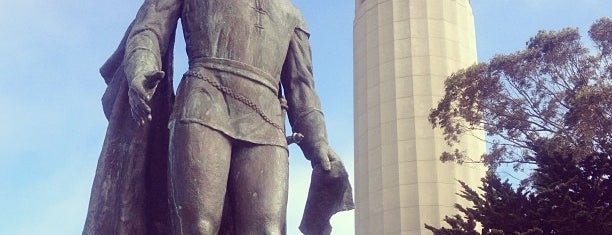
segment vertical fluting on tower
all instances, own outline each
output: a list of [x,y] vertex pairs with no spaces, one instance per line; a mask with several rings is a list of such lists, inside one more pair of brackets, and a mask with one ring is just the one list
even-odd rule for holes
[[[452,205],[461,201],[456,194],[459,188],[458,179],[478,186],[485,169],[476,165],[458,165],[451,163],[441,163],[438,158],[442,152],[449,149],[444,140],[441,131],[432,129],[427,119],[429,112],[444,95],[444,79],[459,69],[468,67],[476,62],[476,52],[474,22],[469,0],[356,0],[356,12],[354,26],[355,181],[355,194],[357,206],[355,218],[356,234],[424,234],[424,223],[439,226],[444,216],[456,213]],[[461,148],[476,159],[485,151],[484,133],[474,133],[476,137],[464,137]]]

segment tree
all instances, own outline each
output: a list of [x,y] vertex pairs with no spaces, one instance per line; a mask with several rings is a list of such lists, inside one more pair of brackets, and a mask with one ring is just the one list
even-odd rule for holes
[[482,162],[492,169],[496,169],[500,164],[512,163],[516,166],[523,164],[535,164],[534,154],[531,143],[543,138],[554,138],[573,148],[575,152],[574,157],[581,158],[595,153],[612,154],[612,65],[612,20],[603,17],[593,25],[588,33],[595,44],[596,53],[590,53],[588,49],[580,43],[580,36],[577,29],[567,28],[560,31],[541,31],[527,42],[526,49],[507,55],[498,55],[486,63],[481,63],[451,75],[445,82],[445,96],[430,114],[429,119],[433,126],[442,128],[447,143],[452,146],[459,142],[459,137],[473,130],[485,130],[491,150],[480,159],[470,159],[463,155],[461,151],[445,152],[441,157],[442,161],[471,162]]
[[[490,235],[505,234],[509,232],[513,232],[517,234],[541,234],[542,230],[538,228],[536,220],[533,220],[533,196],[528,194],[523,187],[514,191],[511,184],[507,182],[503,182],[494,174],[489,174],[482,179],[483,185],[479,189],[484,193],[481,195],[464,183],[460,182],[463,188],[462,192],[459,195],[474,205],[470,208],[466,208],[459,204],[454,205],[463,215],[455,215],[451,217],[446,216],[444,221],[449,224],[452,228],[435,228],[426,224],[426,228],[430,230],[437,235],[473,235],[477,234]],[[477,231],[477,221],[482,228],[480,232]]]
[[[481,162],[491,168],[478,192],[462,182],[463,190],[459,195],[471,202],[471,206],[455,205],[460,214],[444,218],[451,228],[425,227],[437,234],[612,234],[612,97],[612,20],[604,18],[595,22],[589,31],[596,52],[592,53],[580,43],[580,37],[577,29],[565,29],[558,32],[541,31],[527,42],[527,49],[508,55],[495,56],[489,63],[481,63],[451,75],[445,82],[446,95],[430,115],[430,122],[436,127],[442,128],[446,139],[451,146],[457,143],[462,135],[468,134],[473,130],[484,130],[489,138],[490,150],[480,159],[469,159],[457,150],[443,154],[440,160],[459,162]],[[512,163],[516,168],[528,164],[533,169],[528,184],[520,185],[515,189],[507,180],[503,183],[494,170],[503,163]]]
[[612,156],[599,153],[594,153],[579,160],[574,156],[575,152],[571,147],[560,145],[554,140],[543,140],[533,145],[536,156],[537,167],[533,174],[533,195],[535,215],[538,215],[533,219],[539,219],[541,229],[547,234],[577,234],[578,230],[582,234],[612,234],[612,180],[610,176],[612,172]]
[[[560,146],[553,140],[536,143],[533,148],[535,155],[536,168],[533,177],[533,188],[520,187],[514,189],[508,181],[502,182],[497,175],[490,173],[482,180],[481,194],[461,182],[463,190],[459,195],[473,204],[468,208],[458,204],[454,205],[462,215],[447,216],[444,220],[451,228],[436,228],[426,225],[435,235],[510,234],[589,234],[593,235],[602,234],[610,234],[612,230],[612,182],[610,175],[612,171],[612,158],[601,154],[593,155],[578,160],[572,155],[574,151],[565,146]],[[477,223],[481,224],[481,230],[477,231]]]

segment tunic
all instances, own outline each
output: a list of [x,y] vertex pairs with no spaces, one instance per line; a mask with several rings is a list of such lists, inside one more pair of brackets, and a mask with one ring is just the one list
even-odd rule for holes
[[172,117],[174,121],[186,123],[196,123],[213,128],[233,138],[258,144],[276,145],[286,147],[284,124],[284,116],[279,99],[283,92],[288,101],[290,122],[299,122],[300,117],[320,108],[320,102],[314,90],[308,32],[301,14],[288,0],[148,0],[142,8],[151,9],[139,15],[132,31],[128,38],[126,52],[144,49],[151,51],[155,60],[159,61],[159,55],[164,53],[173,32],[166,25],[172,24],[180,17],[182,23],[189,61],[189,73],[195,73],[207,79],[199,79],[194,76],[185,76],[179,87]]

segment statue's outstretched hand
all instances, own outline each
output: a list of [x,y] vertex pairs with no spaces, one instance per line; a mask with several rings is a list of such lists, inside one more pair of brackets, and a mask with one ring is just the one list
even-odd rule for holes
[[341,158],[331,149],[327,143],[320,143],[312,146],[309,151],[305,153],[307,158],[310,160],[313,167],[320,163],[323,170],[327,171],[331,171],[331,162],[337,161]]
[[129,93],[128,93],[131,112],[133,118],[139,125],[143,125],[152,119],[151,113],[151,109],[149,105],[151,99],[160,80],[164,79],[165,73],[162,71],[156,71],[152,72],[149,72],[142,75],[138,75],[129,80]]

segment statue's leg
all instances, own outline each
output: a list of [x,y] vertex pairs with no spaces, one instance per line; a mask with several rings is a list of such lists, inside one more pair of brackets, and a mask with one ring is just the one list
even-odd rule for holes
[[169,178],[172,215],[173,234],[194,234],[216,235],[219,229],[220,222],[226,190],[231,152],[231,141],[224,135],[208,127],[193,123],[181,123],[177,122],[173,129],[170,142]]
[[234,220],[240,222],[235,224],[236,234],[247,235],[279,235],[284,234],[285,227],[288,183],[288,153],[286,149],[276,146],[244,144],[238,144],[233,150],[229,180],[229,185],[230,195],[233,205],[233,209]]

